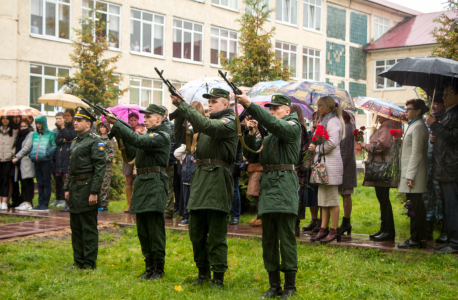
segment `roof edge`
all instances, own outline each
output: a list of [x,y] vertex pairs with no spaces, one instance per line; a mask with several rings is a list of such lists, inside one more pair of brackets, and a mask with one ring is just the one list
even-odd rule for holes
[[[382,4],[375,1],[369,0],[364,0],[366,1],[374,4],[377,5],[388,8],[392,10],[393,10],[407,14],[412,16],[416,16],[424,13],[417,11],[416,11],[412,9],[405,7],[405,8],[410,10],[416,12],[416,14],[414,14],[410,12],[405,11],[392,7],[391,7],[387,5]],[[395,4],[397,3],[392,3]]]
[[426,44],[410,45],[406,46],[390,47],[383,48],[367,49],[363,48],[364,50],[369,51],[385,50],[390,49],[406,48],[413,47],[418,47],[423,46],[434,45],[438,43],[428,43],[430,44]]

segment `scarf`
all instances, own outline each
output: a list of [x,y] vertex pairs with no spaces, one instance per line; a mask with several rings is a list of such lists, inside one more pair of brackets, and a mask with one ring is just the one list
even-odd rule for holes
[[325,116],[321,121],[320,124],[324,126],[326,128],[328,123],[330,119],[336,116],[337,116],[337,112],[335,111],[333,111],[331,112],[326,115]]
[[423,117],[419,115],[418,117],[417,115],[417,117],[413,119],[408,121],[408,126],[409,126],[418,120],[422,118]]
[[22,144],[24,141],[29,132],[30,132],[29,128],[25,129],[19,130],[16,141],[16,146],[15,144],[16,151],[15,155],[16,154],[22,149]]

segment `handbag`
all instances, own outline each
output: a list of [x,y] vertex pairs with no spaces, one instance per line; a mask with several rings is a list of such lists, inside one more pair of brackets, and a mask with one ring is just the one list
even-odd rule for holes
[[[319,156],[317,162],[313,165],[310,179],[310,183],[315,184],[320,184],[324,185],[329,184],[329,181],[326,168],[324,150],[324,146],[323,148],[323,156],[319,152]],[[325,162],[321,162],[321,160],[322,156],[324,161]]]
[[385,157],[383,153],[381,154],[382,158],[382,162],[374,162],[375,152],[377,145],[374,145],[372,157],[371,161],[365,161],[365,176],[364,181],[375,182],[391,182],[393,179],[390,171],[392,167],[392,162],[385,162]]

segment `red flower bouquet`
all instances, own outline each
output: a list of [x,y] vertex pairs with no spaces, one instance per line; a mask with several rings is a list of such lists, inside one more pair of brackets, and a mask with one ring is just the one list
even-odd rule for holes
[[403,133],[403,130],[401,129],[391,129],[389,133],[390,133],[390,136],[391,134],[394,138],[401,137]]
[[[359,128],[361,129],[355,129],[353,133],[355,141],[359,144],[364,142],[364,132],[366,128],[363,126]],[[366,152],[365,148],[362,148],[363,156],[364,158],[366,153]]]
[[[314,134],[311,139],[311,143],[315,145],[320,145],[326,142],[329,138],[328,132],[326,131],[324,126],[319,124],[316,129]],[[310,159],[310,163],[306,164],[306,165],[311,167],[312,164],[313,166],[312,156],[311,158],[312,151],[308,150],[306,150],[304,154],[303,162],[305,162]]]

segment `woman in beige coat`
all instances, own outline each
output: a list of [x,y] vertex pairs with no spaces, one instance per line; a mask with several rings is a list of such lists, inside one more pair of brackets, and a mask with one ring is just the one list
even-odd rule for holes
[[0,207],[1,210],[8,210],[8,204],[7,204],[9,197],[10,185],[9,185],[11,173],[13,168],[12,160],[15,153],[15,144],[17,133],[17,131],[12,129],[12,118],[5,116],[1,116],[0,133],[0,196],[1,200]]
[[[377,182],[364,181],[362,186],[375,187],[376,196],[380,204],[381,220],[380,231],[370,235],[370,238],[379,241],[394,241],[395,237],[395,227],[392,208],[389,196],[389,192],[390,188],[398,188],[398,180],[394,180],[390,182],[379,181]],[[390,129],[401,129],[401,123],[393,120],[388,119],[382,116],[377,116],[377,122],[381,124],[379,128],[374,131],[370,138],[369,143],[361,143],[361,147],[367,151],[368,155],[368,161],[382,162],[384,158],[387,163],[391,161],[390,153],[391,153],[394,143],[392,136],[390,134]]]
[[399,187],[399,193],[406,193],[408,212],[410,219],[410,229],[411,237],[403,243],[398,245],[398,248],[426,248],[427,232],[426,212],[423,200],[422,195],[427,189],[427,181],[428,161],[427,154],[429,133],[422,116],[429,110],[426,106],[424,101],[420,99],[413,99],[406,102],[406,113],[409,121],[407,130],[404,135],[402,144],[400,165],[401,171],[401,177]]

